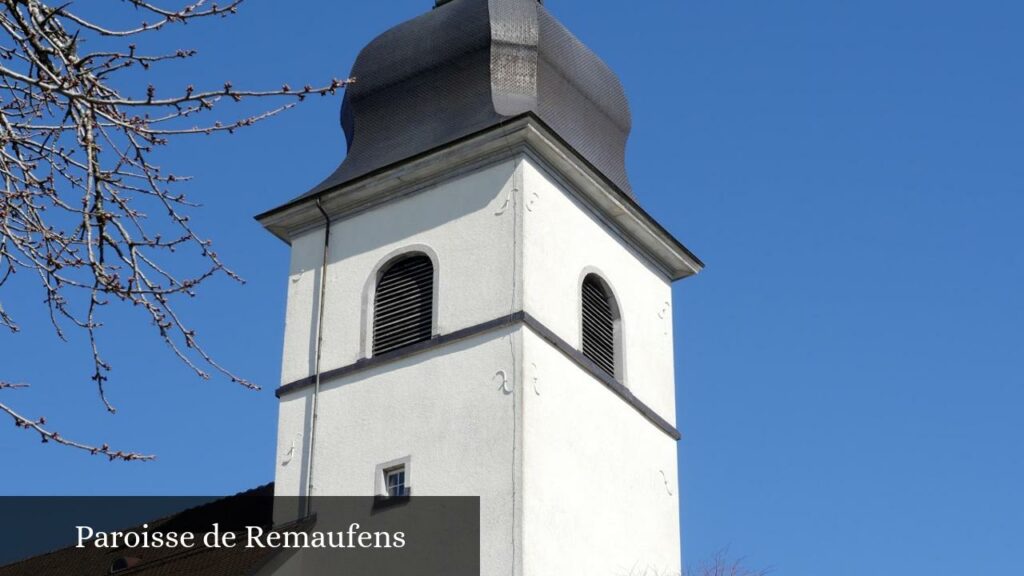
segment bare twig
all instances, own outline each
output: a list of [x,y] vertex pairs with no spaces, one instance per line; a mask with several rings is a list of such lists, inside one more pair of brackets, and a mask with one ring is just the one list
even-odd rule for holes
[[[147,461],[154,460],[155,456],[117,450],[112,449],[105,443],[100,446],[93,446],[65,438],[57,432],[46,429],[46,418],[41,418],[34,420],[24,417],[5,404],[0,403],[0,412],[6,413],[13,419],[15,426],[22,429],[36,432],[43,443],[53,442],[65,446],[85,451],[93,455],[102,455],[113,461],[117,460],[126,461]],[[27,388],[26,384],[12,384],[0,382],[0,390]]]

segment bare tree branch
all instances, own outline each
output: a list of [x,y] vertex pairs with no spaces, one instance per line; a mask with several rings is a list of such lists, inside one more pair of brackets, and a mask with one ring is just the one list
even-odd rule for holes
[[[105,410],[115,412],[105,389],[111,368],[101,353],[102,310],[116,301],[139,309],[171,352],[201,379],[216,373],[250,389],[259,387],[227,369],[212,357],[174,307],[180,297],[193,297],[199,284],[218,274],[242,281],[219,257],[210,243],[193,228],[186,210],[195,205],[173,188],[189,178],[162,169],[152,160],[156,150],[181,137],[236,131],[275,116],[312,95],[333,95],[353,80],[334,79],[324,85],[294,90],[287,85],[275,90],[239,90],[230,81],[217,88],[198,90],[192,86],[163,95],[152,83],[133,94],[123,94],[114,78],[131,68],[146,71],[167,61],[193,58],[195,50],[182,49],[163,54],[142,54],[133,42],[167,26],[234,13],[243,0],[232,0],[222,7],[207,0],[192,0],[181,8],[166,8],[159,2],[140,0],[104,0],[106,13],[121,5],[153,20],[128,29],[116,29],[72,11],[70,2],[52,7],[46,0],[0,0],[0,177],[0,289],[15,275],[26,271],[37,280],[55,332],[63,340],[69,328],[86,333],[92,357],[92,377]],[[68,441],[0,404],[19,427],[36,430],[45,440],[134,461],[148,459],[135,454],[114,453]],[[284,99],[259,113],[227,121],[212,117],[222,105],[254,99]],[[84,50],[91,35],[125,39],[124,49]],[[14,333],[19,327],[11,311],[0,304],[0,326]],[[184,276],[177,272],[180,262],[203,263],[197,271]]]
[[745,558],[731,559],[728,549],[722,549],[715,553],[709,561],[704,563],[697,570],[687,570],[682,576],[767,576],[771,570],[764,569],[756,570],[745,566]]

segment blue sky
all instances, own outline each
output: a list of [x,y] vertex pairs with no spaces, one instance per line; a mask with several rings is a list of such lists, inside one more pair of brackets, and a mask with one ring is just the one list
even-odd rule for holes
[[[1016,574],[1024,525],[1024,348],[1024,255],[1024,88],[1022,3],[992,0],[634,2],[549,0],[546,5],[620,74],[631,98],[635,127],[629,150],[630,177],[642,204],[709,264],[706,273],[675,288],[684,555],[690,564],[723,547],[788,576],[890,574]],[[288,115],[232,137],[195,138],[165,155],[166,164],[197,177],[187,190],[205,205],[194,219],[248,283],[243,287],[218,278],[184,310],[222,361],[269,388],[257,394],[223,381],[199,382],[173,360],[132,309],[108,315],[107,355],[115,367],[109,390],[121,413],[106,415],[88,378],[88,357],[81,341],[61,345],[51,333],[33,285],[24,282],[3,296],[26,330],[19,336],[0,334],[4,379],[32,382],[33,391],[4,393],[4,399],[30,415],[45,414],[64,434],[160,454],[153,464],[115,464],[46,445],[9,425],[0,429],[2,494],[230,494],[273,478],[276,405],[271,389],[279,379],[287,248],[260,228],[252,216],[308,189],[333,169],[344,153],[337,98],[314,99]],[[431,0],[376,1],[248,3],[235,18],[172,31],[158,38],[166,47],[199,47],[199,60],[171,65],[153,76],[157,85],[299,85],[346,74],[359,48],[389,26],[430,8]]]

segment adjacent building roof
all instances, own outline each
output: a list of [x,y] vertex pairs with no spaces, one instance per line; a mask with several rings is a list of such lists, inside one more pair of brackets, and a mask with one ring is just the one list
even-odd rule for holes
[[[0,568],[0,576],[109,576],[113,574],[120,576],[245,576],[254,574],[280,553],[280,549],[208,548],[201,546],[193,549],[176,548],[150,549],[142,551],[110,550],[88,547],[80,549],[71,547],[32,557]],[[224,531],[238,531],[249,525],[268,527],[272,525],[274,487],[270,484],[252,490],[205,504],[149,523],[150,529],[166,532],[201,532],[207,530],[212,522],[221,522]]]
[[445,0],[428,13],[386,31],[367,45],[357,58],[351,74],[358,80],[346,90],[340,119],[349,145],[346,158],[330,176],[303,196],[315,195],[526,113],[535,113],[578,153],[631,198],[633,193],[625,170],[625,146],[632,125],[629,107],[622,85],[608,66],[564,27],[536,0]]

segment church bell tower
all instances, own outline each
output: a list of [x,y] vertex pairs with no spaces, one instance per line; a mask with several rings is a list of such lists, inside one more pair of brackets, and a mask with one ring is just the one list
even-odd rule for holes
[[641,207],[627,177],[624,152],[632,121],[624,89],[615,74],[536,0],[438,0],[432,10],[379,35],[357,57],[340,115],[348,146],[344,162],[310,192],[257,217],[263,226],[291,246],[279,420],[276,489],[278,495],[479,496],[481,504],[481,575],[679,573],[680,552],[671,284],[701,271],[702,263]]

